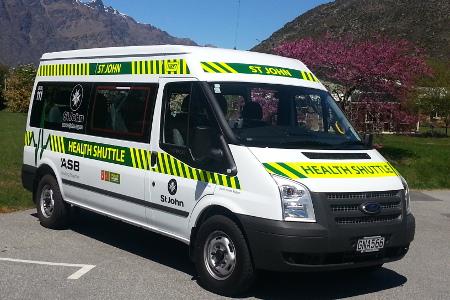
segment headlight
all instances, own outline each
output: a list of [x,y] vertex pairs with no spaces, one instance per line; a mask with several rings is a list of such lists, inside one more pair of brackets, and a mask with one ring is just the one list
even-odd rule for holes
[[407,214],[411,214],[410,199],[410,193],[408,185],[406,181],[402,176],[401,178],[405,193],[405,200],[406,212]]
[[311,197],[309,192],[307,188],[303,185],[294,181],[276,175],[272,175],[278,186],[280,192],[282,208],[283,212],[283,220],[288,221],[315,222],[315,217],[314,210]]

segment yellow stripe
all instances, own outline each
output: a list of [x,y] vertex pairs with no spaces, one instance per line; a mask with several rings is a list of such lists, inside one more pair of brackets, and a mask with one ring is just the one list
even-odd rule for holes
[[201,65],[204,71],[208,72],[209,73],[217,73],[217,72],[213,70],[203,63],[201,63]]
[[184,168],[184,172],[185,172],[187,178],[192,179],[193,179],[190,172],[188,171],[191,169],[187,164],[183,164]]
[[179,160],[176,160],[177,165],[179,173],[179,176],[181,176],[185,178],[187,177],[185,176],[182,164]]
[[301,71],[302,77],[304,80],[308,80],[307,76],[305,71]]
[[141,158],[140,156],[139,149],[134,149],[135,151],[135,159],[137,163],[137,167],[140,169],[142,169]]
[[169,167],[170,163],[170,160],[168,155],[166,154],[164,154],[164,160],[165,164],[164,165],[167,171],[167,174],[173,175],[173,168]]
[[177,168],[176,161],[174,158],[175,157],[170,156],[169,159],[169,163],[171,164],[172,168],[173,171],[175,176],[179,176],[179,172]]
[[197,173],[196,174],[196,169],[195,168],[191,168],[190,166],[190,169],[193,175],[193,179],[196,180],[198,180]]
[[187,63],[185,59],[182,59],[183,70],[183,74],[188,74],[187,69]]
[[213,62],[209,62],[209,65],[213,66],[215,69],[219,70],[220,73],[230,73],[228,72],[215,63]]
[[64,137],[60,137],[61,147],[62,153],[66,154],[65,153],[65,148],[64,141]]
[[314,81],[319,82],[320,82],[318,78],[313,74],[311,74],[314,80]]
[[147,74],[152,74],[151,71],[151,61],[147,61],[146,64],[147,62]]
[[143,165],[143,168],[146,170],[150,169],[148,168],[147,159],[146,150],[143,149],[139,150],[141,151],[141,157]]
[[55,152],[59,152],[58,144],[57,140],[57,136],[53,135],[52,134],[54,145],[54,150]]
[[163,173],[163,174],[167,172],[166,169],[165,167],[164,169],[164,164],[163,157],[161,153],[158,153],[158,168],[159,172]]
[[216,173],[213,173],[213,175],[215,179],[216,184],[219,184],[220,180],[219,182],[219,177],[220,175]]
[[229,72],[234,73],[238,73],[237,71],[232,68],[227,64],[222,62],[223,63],[219,63],[222,67],[228,70]]
[[136,167],[136,163],[134,154],[134,150],[133,148],[129,148],[132,161],[132,164],[135,169]]
[[166,74],[165,72],[167,71],[162,67],[164,66],[163,61],[164,60],[158,60],[159,74]]
[[48,136],[50,137],[50,145],[51,151],[54,151],[53,138],[53,136],[52,135]]
[[307,74],[310,81],[314,81],[313,77],[311,75],[313,74],[309,72]]
[[286,175],[290,178],[298,178],[298,176],[294,174],[282,167],[276,163],[271,163],[270,165],[274,168],[281,172],[282,173]]
[[153,166],[151,164],[151,151],[147,151],[147,161],[149,168],[148,167],[149,171]]
[[237,188],[236,181],[235,177],[231,177],[233,178],[230,178],[231,183],[231,187],[234,189],[236,189]]

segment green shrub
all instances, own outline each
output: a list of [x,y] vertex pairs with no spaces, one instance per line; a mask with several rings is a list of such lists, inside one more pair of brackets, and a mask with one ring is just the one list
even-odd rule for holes
[[4,97],[6,106],[8,111],[15,112],[27,112],[34,82],[36,74],[36,69],[34,65],[28,64],[30,65],[22,65],[10,70],[10,71],[6,78],[6,88],[4,92]]

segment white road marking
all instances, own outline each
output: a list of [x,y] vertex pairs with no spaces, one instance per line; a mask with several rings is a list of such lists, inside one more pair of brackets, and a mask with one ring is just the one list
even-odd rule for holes
[[7,258],[0,258],[0,261],[5,261],[22,263],[33,264],[41,265],[56,266],[68,267],[81,268],[66,279],[68,279],[74,280],[78,279],[87,273],[91,270],[96,267],[95,265],[77,264],[55,263],[51,262],[39,261],[26,260]]

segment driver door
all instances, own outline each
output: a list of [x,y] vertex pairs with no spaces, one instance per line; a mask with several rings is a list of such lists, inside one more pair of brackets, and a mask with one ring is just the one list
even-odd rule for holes
[[154,124],[153,129],[160,128],[159,132],[154,132],[154,137],[160,136],[152,140],[152,170],[155,176],[151,176],[148,183],[151,194],[151,221],[152,225],[169,234],[189,238],[188,225],[190,214],[197,203],[206,195],[214,193],[215,187],[213,173],[203,170],[196,165],[191,153],[189,145],[192,134],[192,128],[201,125],[213,126],[212,122],[213,118],[208,111],[206,97],[198,83],[194,81],[181,81],[178,77],[175,81],[166,78],[160,80],[160,93],[162,97],[159,102],[160,119],[159,124]]

